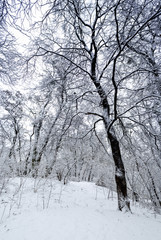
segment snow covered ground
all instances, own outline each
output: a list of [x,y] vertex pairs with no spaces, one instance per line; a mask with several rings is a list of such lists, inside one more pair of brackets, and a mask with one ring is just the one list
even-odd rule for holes
[[30,179],[19,178],[11,180],[8,186],[3,192],[0,197],[0,240],[86,240],[161,240],[161,216],[152,214],[147,210],[131,205],[133,214],[127,213],[122,213],[117,210],[117,204],[116,195],[111,193],[108,189],[99,187],[92,183],[80,182],[81,183],[73,182],[69,183],[65,186],[58,182],[48,179],[49,180],[42,179],[34,180]]

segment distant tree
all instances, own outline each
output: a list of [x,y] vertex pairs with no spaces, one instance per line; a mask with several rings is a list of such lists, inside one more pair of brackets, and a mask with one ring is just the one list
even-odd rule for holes
[[[10,167],[11,172],[17,173],[15,172],[19,170],[19,174],[21,173],[21,169],[17,169],[17,162],[19,162],[21,166],[22,158],[21,156],[22,152],[22,135],[21,129],[22,131],[22,125],[21,120],[23,116],[23,111],[22,106],[23,98],[20,92],[16,92],[15,94],[9,91],[1,91],[0,94],[0,103],[2,111],[1,112],[1,117],[0,121],[1,129],[1,134],[3,134],[3,141],[8,148],[7,154],[4,158],[4,159],[8,164],[4,164]],[[2,162],[4,160],[3,159],[1,159]],[[3,154],[2,157],[3,158]]]

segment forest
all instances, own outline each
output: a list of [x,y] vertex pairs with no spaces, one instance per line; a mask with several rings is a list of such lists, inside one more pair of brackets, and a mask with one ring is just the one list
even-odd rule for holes
[[91,182],[116,192],[119,210],[131,211],[131,203],[135,202],[159,212],[161,208],[161,4],[160,0],[22,0],[0,0],[0,7],[0,196],[3,192],[9,179],[19,177],[38,179],[56,179],[66,185],[71,181],[78,182]]

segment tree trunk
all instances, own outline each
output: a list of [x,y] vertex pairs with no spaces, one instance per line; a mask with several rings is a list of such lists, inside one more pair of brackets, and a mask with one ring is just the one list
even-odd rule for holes
[[130,203],[128,199],[127,192],[127,187],[125,173],[124,165],[122,160],[119,143],[116,136],[115,132],[112,125],[109,129],[110,109],[110,108],[105,91],[104,90],[100,84],[100,83],[95,80],[95,78],[93,78],[93,81],[97,89],[97,91],[101,99],[101,103],[104,114],[103,120],[107,134],[107,138],[109,139],[111,145],[111,149],[115,166],[115,178],[117,191],[118,199],[118,208],[121,212],[123,208],[126,211],[131,211],[130,208]]
[[111,145],[111,149],[115,166],[115,178],[117,191],[118,199],[118,208],[121,212],[123,208],[126,211],[131,211],[130,208],[130,203],[128,199],[127,192],[127,187],[125,173],[124,165],[122,160],[119,143],[115,134],[115,132],[112,126],[109,129],[110,109],[110,108],[105,91],[104,90],[98,81],[97,82],[93,76],[93,82],[96,87],[96,88],[101,100],[101,103],[104,114],[103,119],[105,127],[107,133],[107,137],[109,140]]
[[127,211],[130,211],[130,203],[128,199],[127,193],[127,189],[125,173],[124,165],[122,160],[119,143],[114,133],[110,133],[110,131],[108,134],[108,138],[110,142],[111,146],[112,153],[115,165],[115,178],[117,190],[118,200],[118,207],[121,212],[123,208]]

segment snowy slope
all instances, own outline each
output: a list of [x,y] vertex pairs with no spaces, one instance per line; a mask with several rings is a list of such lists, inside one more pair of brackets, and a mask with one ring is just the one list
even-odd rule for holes
[[111,192],[107,189],[99,187],[92,183],[81,182],[81,183],[72,182],[65,186],[58,182],[47,180],[15,179],[10,182],[9,186],[0,198],[0,240],[86,240],[161,240],[161,216],[155,216],[152,214],[147,212],[147,210],[132,206],[133,214],[127,213],[122,213],[117,210],[117,203],[115,193],[113,197]]

